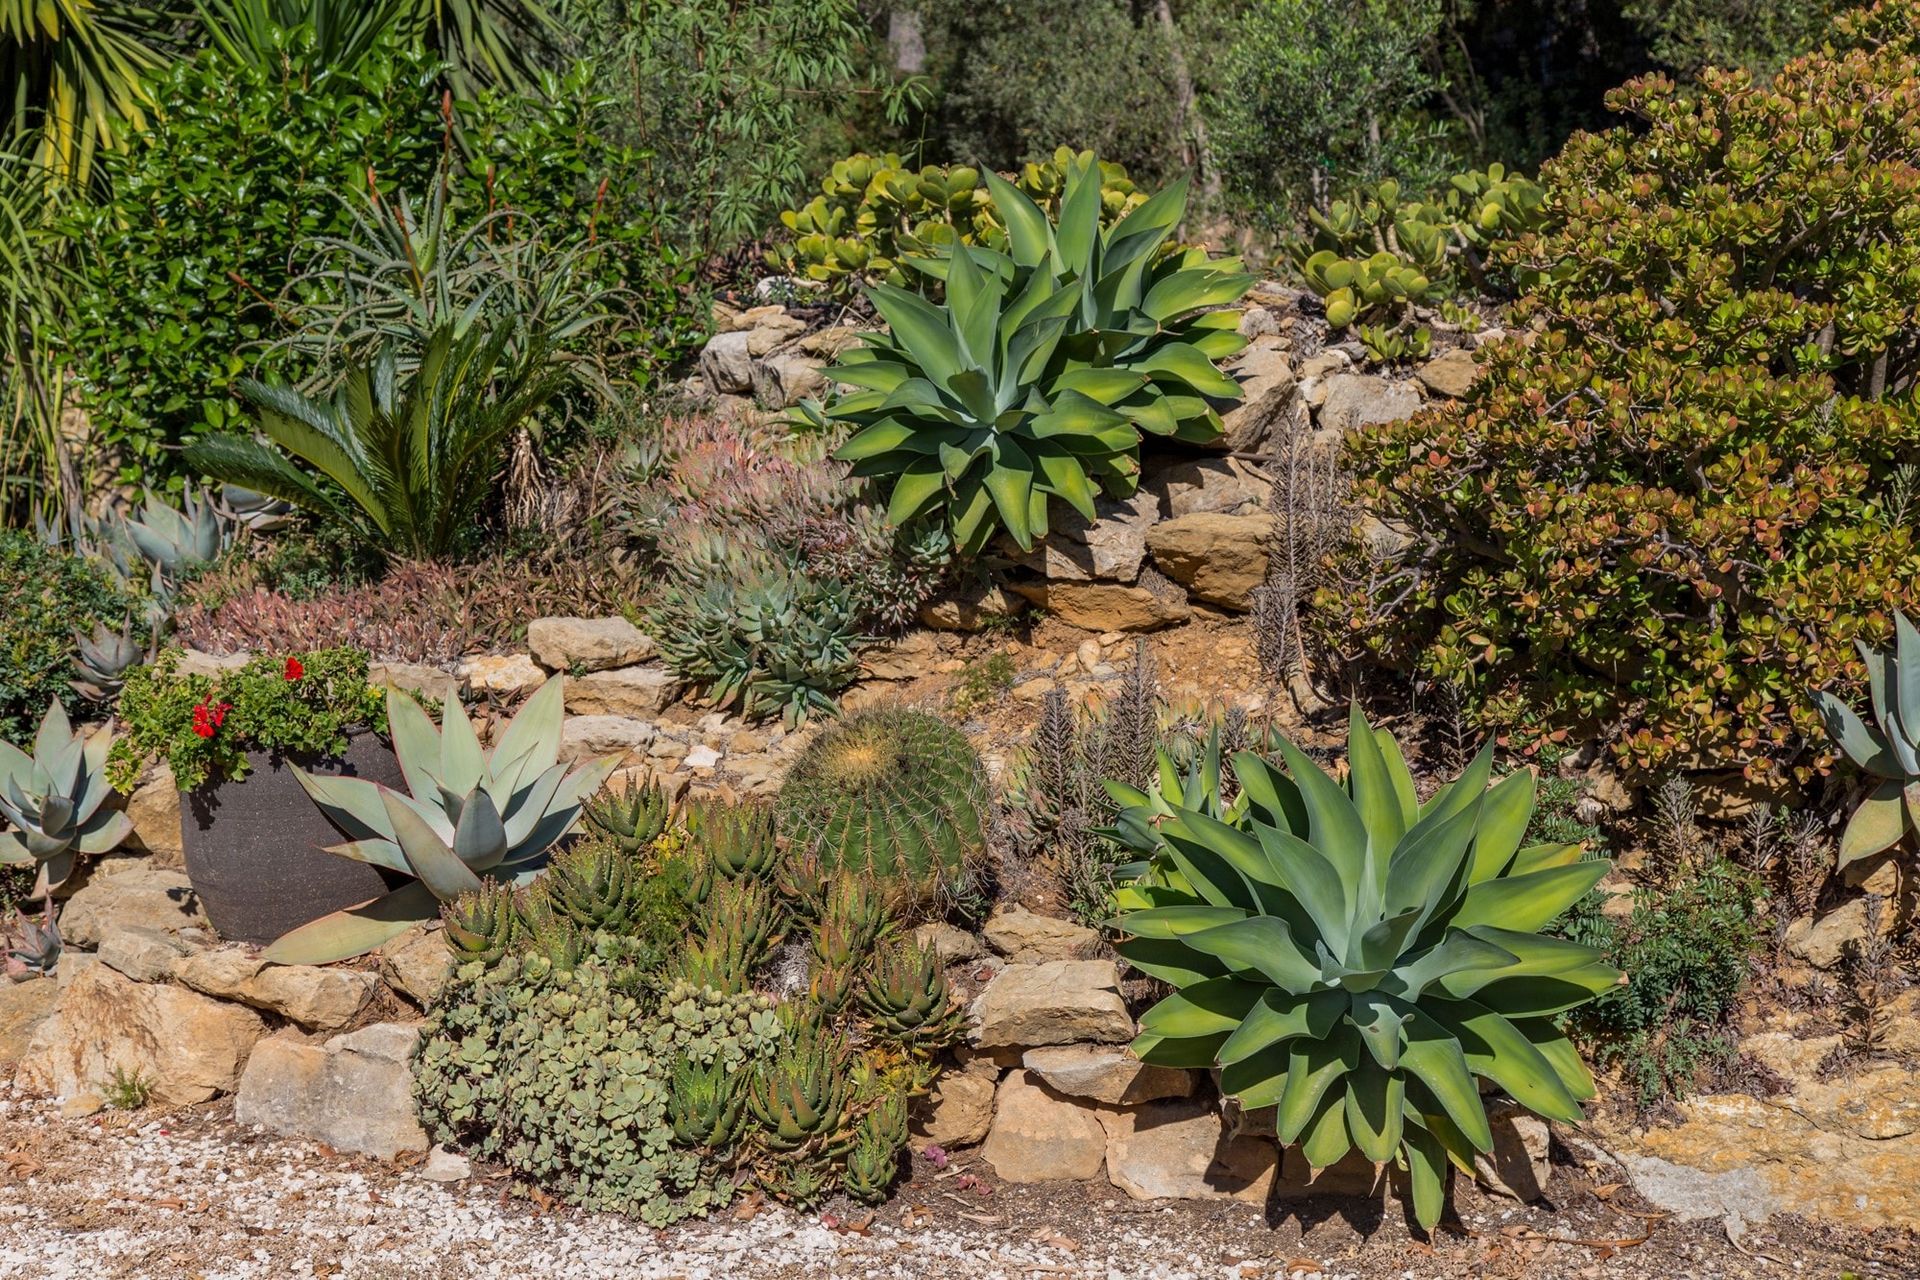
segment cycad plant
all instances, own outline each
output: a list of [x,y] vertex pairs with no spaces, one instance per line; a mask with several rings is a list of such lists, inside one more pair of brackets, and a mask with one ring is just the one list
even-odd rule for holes
[[1137,488],[1140,432],[1205,443],[1222,431],[1216,405],[1239,396],[1238,385],[1214,364],[1242,347],[1237,311],[1215,310],[1240,299],[1252,282],[1232,261],[1211,261],[1202,249],[1161,253],[1186,210],[1186,185],[1179,183],[1143,202],[1110,227],[1101,227],[1101,171],[1089,155],[1069,162],[1057,225],[1025,194],[996,175],[984,175],[1006,229],[1007,252],[956,243],[947,257],[909,261],[946,284],[942,306],[891,285],[875,284],[868,294],[889,327],[836,364],[833,377],[863,389],[828,407],[824,417],[857,429],[836,456],[853,463],[855,474],[891,478],[888,516],[897,527],[937,513],[962,551],[977,554],[1001,528],[1024,550],[1048,532],[1051,500],[1058,497],[1091,522],[1099,491],[1125,497]]
[[1392,1162],[1407,1174],[1416,1220],[1431,1228],[1442,1212],[1449,1163],[1468,1171],[1493,1142],[1479,1086],[1483,1079],[1542,1116],[1574,1123],[1594,1091],[1590,1075],[1556,1019],[1624,980],[1593,949],[1538,932],[1590,890],[1610,866],[1571,845],[1520,846],[1533,806],[1533,774],[1514,773],[1489,788],[1491,749],[1423,805],[1394,739],[1369,727],[1356,710],[1350,720],[1348,779],[1340,784],[1291,744],[1280,744],[1285,772],[1246,752],[1234,764],[1248,804],[1239,827],[1178,806],[1159,825],[1160,841],[1146,876],[1120,891],[1119,950],[1134,967],[1177,988],[1145,1013],[1134,1049],[1146,1062],[1219,1069],[1222,1092],[1249,1108],[1274,1106],[1280,1142],[1298,1145],[1312,1169],[1329,1167],[1355,1146],[1378,1167]]
[[543,869],[542,858],[556,841],[575,827],[584,799],[596,791],[617,761],[611,756],[571,770],[557,759],[564,715],[558,681],[550,681],[532,696],[485,751],[456,694],[448,696],[438,728],[410,694],[389,690],[388,712],[395,753],[409,790],[404,793],[363,779],[294,772],[310,797],[349,839],[329,851],[417,880],[385,895],[303,925],[277,939],[263,954],[273,964],[322,964],[361,955],[434,915],[440,907],[497,880],[518,886],[530,883]]
[[1851,817],[1842,837],[1838,857],[1839,868],[1892,847],[1920,826],[1920,633],[1904,613],[1895,613],[1895,646],[1883,650],[1855,641],[1867,670],[1874,723],[1870,726],[1845,703],[1829,692],[1817,691],[1811,694],[1830,736],[1855,766],[1877,781]]
[[[468,536],[497,479],[512,432],[556,393],[560,377],[545,363],[526,352],[547,342],[545,335],[522,336],[511,322],[457,332],[450,323],[433,332],[411,378],[400,376],[397,349],[388,344],[368,364],[352,370],[330,400],[316,400],[288,387],[247,381],[241,391],[258,412],[258,424],[266,439],[215,434],[196,442],[184,452],[188,464],[208,475],[283,500],[338,523],[371,547],[415,559],[443,558]],[[507,357],[517,343],[522,351],[516,360]]]

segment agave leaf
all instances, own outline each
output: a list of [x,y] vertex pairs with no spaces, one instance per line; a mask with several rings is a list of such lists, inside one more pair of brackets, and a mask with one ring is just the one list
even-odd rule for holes
[[[1428,950],[1415,960],[1398,968],[1393,976],[1390,992],[1415,1003],[1431,984],[1455,975],[1469,972],[1485,976],[1481,985],[1501,975],[1499,971],[1521,965],[1521,957],[1493,942],[1458,929],[1449,929],[1441,942]],[[1514,935],[1530,939],[1536,935]]]
[[1013,262],[1020,267],[1036,267],[1054,247],[1052,226],[1044,212],[1027,195],[992,171],[983,169],[981,175],[1006,228]]
[[1350,1024],[1342,1022],[1325,1040],[1295,1042],[1290,1057],[1285,1088],[1276,1109],[1276,1130],[1281,1144],[1292,1144],[1314,1117],[1329,1089],[1348,1072],[1358,1067],[1361,1051],[1359,1032]]
[[1532,816],[1536,793],[1536,776],[1529,768],[1516,771],[1492,786],[1483,796],[1474,843],[1473,859],[1469,876],[1470,883],[1478,883],[1500,874],[1508,868],[1518,850]]
[[1274,916],[1259,915],[1185,935],[1180,940],[1193,951],[1218,958],[1235,971],[1257,973],[1287,991],[1300,991],[1321,985],[1324,979],[1319,965],[1302,952],[1284,921]]
[[1435,1021],[1448,1029],[1460,1042],[1469,1068],[1476,1074],[1491,1080],[1522,1105],[1542,1116],[1568,1123],[1579,1123],[1583,1118],[1578,1102],[1564,1086],[1554,1068],[1529,1039],[1506,1017],[1466,1000],[1456,1005],[1439,1000],[1428,1006]]
[[457,692],[451,690],[444,701],[441,722],[438,782],[441,787],[457,794],[465,794],[480,784],[485,768],[485,759],[476,733]]
[[1851,708],[1830,693],[1816,691],[1812,696],[1827,733],[1841,748],[1844,754],[1859,768],[1878,777],[1889,778],[1902,776],[1903,772],[1890,743],[1877,731],[1869,728]]
[[[558,757],[564,718],[563,692],[560,681],[548,681],[531,695],[501,733],[494,750],[493,760],[525,759],[530,762],[550,762]],[[538,765],[544,771],[546,763]]]
[[1378,1166],[1393,1158],[1399,1149],[1403,1132],[1405,1105],[1405,1082],[1398,1073],[1385,1071],[1364,1062],[1360,1069],[1347,1077],[1346,1119],[1352,1140],[1366,1158]]
[[1187,1069],[1204,1069],[1212,1066],[1220,1044],[1227,1038],[1225,1033],[1196,1038],[1169,1038],[1143,1033],[1135,1038],[1131,1047],[1136,1057],[1150,1064]]
[[395,890],[383,896],[305,924],[280,937],[261,953],[267,963],[290,965],[320,965],[361,956],[435,915],[438,901],[424,884],[416,882]]
[[1449,1117],[1479,1152],[1492,1151],[1492,1137],[1486,1114],[1460,1044],[1441,1024],[1411,1005],[1404,1005],[1406,1040],[1400,1056],[1400,1062],[1432,1092]]
[[74,844],[75,851],[86,854],[104,854],[117,847],[132,834],[133,826],[124,813],[114,812],[107,815],[104,821],[82,832]]
[[1899,780],[1888,778],[1879,783],[1869,795],[1862,800],[1849,819],[1841,840],[1837,863],[1838,868],[1843,869],[1852,863],[1879,853],[1898,843],[1912,824],[1904,802],[1904,788]]
[[416,796],[434,795],[440,783],[439,773],[442,761],[441,735],[426,712],[414,698],[396,688],[389,687],[387,701],[389,729],[395,755],[409,791]]
[[1282,1042],[1303,1036],[1316,1040],[1325,1039],[1349,1003],[1345,994],[1335,989],[1295,995],[1279,990],[1267,990],[1219,1049],[1217,1061],[1223,1067],[1239,1062]]
[[[1375,736],[1355,703],[1349,705],[1349,786],[1352,802],[1365,832],[1367,901],[1376,903],[1384,900],[1390,858],[1407,829],[1395,780]],[[1361,910],[1362,919],[1373,913]]]
[[1440,1142],[1420,1121],[1421,1117],[1414,1115],[1414,1123],[1407,1126],[1404,1137],[1408,1174],[1416,1222],[1424,1229],[1430,1231],[1438,1225],[1444,1210],[1448,1165],[1446,1153]]
[[1481,924],[1525,932],[1543,928],[1587,893],[1611,868],[1610,861],[1595,859],[1524,875],[1504,877],[1471,886],[1451,923],[1462,929]]
[[498,864],[509,850],[507,831],[491,798],[484,790],[479,790],[463,805],[453,838],[452,851],[462,864],[478,872],[483,872]]
[[382,795],[398,843],[411,870],[439,901],[451,901],[462,893],[479,890],[481,880],[416,811],[394,792],[383,790]]

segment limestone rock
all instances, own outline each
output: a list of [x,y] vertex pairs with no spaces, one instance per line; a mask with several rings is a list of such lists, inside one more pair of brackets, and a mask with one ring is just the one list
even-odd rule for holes
[[1195,1091],[1195,1076],[1187,1070],[1143,1063],[1124,1045],[1073,1044],[1026,1049],[1022,1059],[1024,1067],[1040,1077],[1053,1090],[1061,1094],[1117,1106],[1188,1097]]
[[619,716],[645,718],[658,716],[677,699],[683,687],[680,677],[661,666],[632,666],[565,677],[565,703],[569,714],[588,716]]
[[1156,566],[1170,578],[1185,585],[1196,598],[1240,610],[1251,609],[1251,592],[1265,581],[1273,535],[1273,518],[1265,512],[1237,515],[1212,512],[1195,512],[1157,524],[1147,535]]
[[385,944],[378,951],[381,976],[389,986],[424,1008],[437,999],[452,976],[454,959],[440,931],[426,926],[418,926]]
[[861,654],[861,673],[866,678],[891,681],[911,680],[930,671],[938,656],[938,642],[930,632],[913,631],[890,642],[871,647]]
[[418,1175],[427,1182],[448,1183],[462,1181],[471,1176],[472,1166],[468,1158],[457,1153],[448,1151],[443,1147],[437,1145],[432,1148]]
[[1478,365],[1466,349],[1457,348],[1441,354],[1418,369],[1415,376],[1439,397],[1450,399],[1464,399],[1478,374]]
[[1014,963],[1037,964],[1060,960],[1076,960],[1091,957],[1101,944],[1098,931],[1075,922],[1039,915],[1015,904],[996,912],[985,924],[982,931],[988,946]]
[[1336,436],[1364,426],[1400,421],[1411,416],[1423,406],[1417,383],[1409,380],[1393,380],[1369,374],[1336,374],[1326,380],[1326,397],[1319,409],[1318,425],[1321,433]]
[[564,722],[559,758],[571,762],[595,756],[612,754],[621,756],[647,746],[655,738],[656,728],[648,721],[613,715],[571,715]]
[[699,371],[711,389],[718,393],[746,394],[752,390],[752,354],[750,348],[751,330],[738,330],[714,335],[702,350],[698,359]]
[[458,696],[461,682],[455,675],[440,668],[423,664],[374,662],[369,667],[369,683],[381,688],[392,688],[405,692],[418,694],[437,707],[444,704],[449,696]]
[[60,991],[55,981],[43,978],[19,982],[0,982],[0,1067],[10,1068],[24,1057],[36,1029],[51,1013]]
[[993,1122],[981,1152],[998,1176],[1009,1182],[1018,1183],[1092,1179],[1099,1174],[1106,1155],[1106,1135],[1094,1113],[1051,1093],[1030,1072],[1014,1071],[998,1086]]
[[913,930],[913,939],[915,944],[934,953],[943,963],[949,965],[979,958],[986,953],[984,944],[971,932],[943,922],[936,921],[920,925]]
[[758,403],[768,408],[783,409],[792,407],[809,397],[819,397],[827,387],[820,360],[798,352],[787,352],[753,362],[750,374],[754,397]]
[[910,1140],[916,1149],[929,1145],[937,1145],[949,1149],[977,1144],[986,1137],[993,1120],[996,1089],[996,1073],[990,1071],[950,1070],[942,1073],[929,1093],[916,1101],[910,1121]]
[[1241,384],[1242,399],[1222,416],[1224,432],[1218,446],[1234,452],[1262,453],[1279,427],[1286,422],[1296,388],[1294,373],[1288,362],[1285,340],[1276,333],[1254,337],[1247,348],[1232,359],[1225,370]]
[[742,322],[749,326],[748,352],[755,357],[763,357],[806,330],[806,322],[777,305],[769,305],[750,309],[741,316]]
[[821,359],[831,359],[860,344],[862,340],[862,331],[851,326],[841,325],[815,331],[800,337],[794,345],[798,350]]
[[1149,1103],[1134,1109],[1098,1114],[1107,1134],[1107,1170],[1110,1182],[1136,1200],[1224,1198],[1257,1204],[1265,1203],[1280,1159],[1277,1144],[1267,1139],[1229,1136],[1216,1109],[1207,1103],[1180,1100]]
[[170,767],[161,762],[155,769],[151,777],[137,788],[127,800],[125,811],[133,826],[134,841],[149,853],[156,867],[175,870],[184,868],[184,846],[181,815],[181,798]]
[[170,977],[176,963],[191,950],[176,934],[141,926],[131,926],[108,933],[97,947],[99,960],[134,981],[149,982],[165,981]]
[[185,958],[173,967],[176,980],[197,991],[271,1011],[312,1030],[333,1031],[349,1026],[370,1003],[380,983],[375,974],[362,970],[299,965],[266,965],[256,952],[242,948],[224,948]]
[[515,697],[531,693],[548,679],[547,673],[528,653],[502,655],[476,655],[464,658],[457,672],[475,694],[487,693]]
[[252,1047],[268,1030],[264,1019],[252,1008],[208,997],[171,983],[139,983],[102,964],[83,967],[60,994],[53,1011],[36,1029],[21,1065],[21,1078],[30,1085],[63,1097],[110,1088],[116,1077],[144,1079],[154,1101],[168,1105],[193,1105],[235,1088]]
[[991,980],[972,1005],[976,1047],[1039,1046],[1091,1042],[1120,1043],[1132,1038],[1134,1026],[1119,992],[1116,965],[1107,959],[1007,965]]
[[528,626],[527,639],[533,661],[550,671],[587,673],[601,671],[642,662],[654,655],[655,647],[651,639],[624,617],[590,617],[558,616],[533,620]]
[[1549,1159],[1550,1135],[1548,1122],[1509,1100],[1488,1104],[1487,1115],[1494,1142],[1493,1152],[1476,1154],[1475,1171],[1477,1181],[1494,1192],[1522,1202],[1533,1202],[1543,1197],[1551,1171]]
[[197,676],[217,676],[225,672],[235,670],[246,665],[253,655],[245,652],[223,655],[216,655],[189,648],[183,650],[175,668],[176,674],[182,677]]
[[1028,607],[1025,599],[991,583],[983,588],[972,588],[956,594],[942,596],[922,606],[917,617],[921,624],[936,631],[975,632],[994,622],[1015,616]]
[[66,944],[77,947],[96,947],[109,932],[128,927],[142,927],[176,933],[183,929],[209,927],[185,873],[140,864],[106,874],[98,863],[88,881],[68,899],[61,911],[59,925]]
[[1242,514],[1264,508],[1271,486],[1249,463],[1237,458],[1204,458],[1179,462],[1158,473],[1150,483],[1152,488],[1162,495],[1168,516],[1178,517],[1196,512],[1221,512],[1229,514]]
[[1145,587],[1098,582],[1045,582],[1014,585],[1013,590],[1074,626],[1093,632],[1151,630],[1187,620],[1192,613],[1184,598],[1158,594]]
[[[1785,938],[1786,949],[1796,957],[1822,969],[1830,969],[1841,963],[1847,954],[1850,945],[1865,939],[1867,931],[1866,900],[1855,896],[1821,917],[1801,917],[1790,923]],[[1895,912],[1887,911],[1883,913],[1881,933],[1890,933],[1896,925]]]
[[1009,537],[1002,545],[1011,560],[1053,582],[1111,581],[1130,584],[1136,580],[1146,553],[1146,534],[1160,516],[1160,495],[1144,488],[1127,498],[1100,497],[1095,504],[1097,519],[1091,524],[1070,508],[1060,512],[1049,534],[1030,552],[1022,553]]
[[409,1058],[418,1036],[417,1024],[380,1023],[318,1043],[282,1034],[260,1043],[249,1062],[235,1101],[236,1122],[260,1126],[278,1134],[315,1139],[337,1149],[389,1159],[404,1151],[427,1151],[427,1136],[415,1117]]

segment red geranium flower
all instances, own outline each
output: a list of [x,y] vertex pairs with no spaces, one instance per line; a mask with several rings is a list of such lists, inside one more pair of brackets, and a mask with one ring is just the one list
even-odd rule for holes
[[290,656],[286,661],[284,676],[287,681],[296,681],[304,677],[304,666],[298,658]]
[[203,738],[211,738],[224,721],[224,717],[232,704],[225,702],[210,704],[204,701],[193,708],[192,727],[194,733]]

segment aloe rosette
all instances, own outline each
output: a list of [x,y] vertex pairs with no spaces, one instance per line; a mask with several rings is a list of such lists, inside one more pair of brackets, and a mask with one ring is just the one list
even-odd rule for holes
[[45,897],[67,880],[81,854],[105,854],[123,841],[133,828],[122,812],[102,807],[111,790],[104,771],[112,740],[111,725],[85,740],[76,735],[58,699],[51,702],[38,728],[32,757],[8,743],[0,742],[0,813],[14,829],[0,833],[0,865],[28,865],[38,867],[32,896]]
[[1298,1145],[1312,1169],[1327,1168],[1356,1147],[1378,1167],[1393,1162],[1408,1174],[1416,1219],[1428,1227],[1440,1218],[1449,1164],[1467,1171],[1493,1141],[1479,1085],[1482,1078],[1541,1116],[1573,1123],[1594,1091],[1592,1078],[1555,1019],[1624,980],[1591,948],[1539,932],[1593,887],[1610,864],[1584,857],[1580,845],[1521,846],[1533,806],[1534,775],[1516,772],[1490,787],[1491,750],[1423,805],[1394,739],[1369,727],[1356,711],[1351,719],[1348,779],[1340,784],[1290,743],[1279,744],[1285,771],[1248,752],[1233,761],[1247,803],[1239,826],[1171,805],[1147,873],[1118,892],[1120,952],[1134,967],[1178,989],[1145,1012],[1134,1048],[1144,1061],[1186,1067],[1218,1067],[1222,1092],[1249,1108],[1275,1106],[1279,1141]]
[[409,791],[402,792],[362,779],[295,772],[310,797],[350,839],[328,851],[415,878],[416,882],[304,925],[277,939],[263,954],[272,963],[319,964],[358,956],[435,915],[443,902],[451,902],[495,879],[517,887],[530,882],[543,871],[542,855],[577,824],[584,802],[599,789],[617,761],[609,756],[572,770],[557,760],[564,714],[559,682],[553,680],[532,695],[486,752],[456,695],[448,696],[438,729],[418,702],[398,690],[389,690],[388,712],[395,753]]

